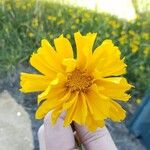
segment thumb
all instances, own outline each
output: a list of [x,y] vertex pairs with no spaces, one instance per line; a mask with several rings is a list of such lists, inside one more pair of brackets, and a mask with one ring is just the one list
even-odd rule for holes
[[89,132],[86,128],[86,127],[79,125],[76,123],[74,123],[75,128],[81,141],[86,149],[89,150],[95,150],[99,149],[104,150],[117,150],[117,149],[113,141],[109,132],[106,127],[100,128],[99,128],[94,132]]
[[[63,127],[63,124],[64,120],[62,115],[61,114],[57,121],[55,125],[52,124],[51,119],[51,113],[48,113],[45,118],[44,121],[44,136],[46,150],[65,150],[69,149],[71,150],[75,149],[75,141],[73,132],[71,126],[65,127]],[[39,143],[44,143],[44,142],[39,141]],[[40,150],[45,150],[44,148]],[[38,139],[40,140],[40,138]]]

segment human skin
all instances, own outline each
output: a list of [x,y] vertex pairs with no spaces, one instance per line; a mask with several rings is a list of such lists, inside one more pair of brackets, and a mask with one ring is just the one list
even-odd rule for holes
[[[43,125],[39,128],[38,135],[40,150],[78,150],[78,148],[77,148],[74,136],[74,133],[71,126],[65,127],[63,127],[64,118],[64,114],[61,115],[58,119],[55,125],[52,125],[51,120],[51,113],[48,113],[45,117]],[[106,127],[100,128],[99,128],[94,132],[90,132],[83,126],[79,125],[76,123],[74,123],[74,125],[75,129],[80,141],[83,145],[86,150],[117,150],[116,146],[115,145],[107,128]]]

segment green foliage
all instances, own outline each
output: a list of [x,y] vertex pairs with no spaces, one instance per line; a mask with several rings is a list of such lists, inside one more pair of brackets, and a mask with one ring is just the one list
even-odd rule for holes
[[60,36],[58,35],[63,34],[70,40],[75,50],[75,45],[73,37],[73,32],[79,31],[84,34],[91,32],[98,32],[98,37],[95,43],[95,47],[101,43],[105,39],[112,39],[115,44],[121,49],[122,53],[122,57],[126,56],[126,62],[128,65],[127,77],[131,83],[135,84],[135,89],[132,91],[135,97],[142,97],[145,91],[150,84],[150,77],[149,79],[150,71],[150,33],[149,35],[150,27],[150,21],[147,14],[138,14],[136,20],[128,22],[124,20],[117,19],[116,17],[106,14],[102,13],[98,13],[79,8],[74,8],[63,5],[55,4],[50,2],[30,0],[8,0],[4,1],[0,1],[0,72],[3,73],[10,71],[14,68],[19,64],[28,65],[29,56],[39,47],[41,39],[46,38],[52,43],[54,38]]

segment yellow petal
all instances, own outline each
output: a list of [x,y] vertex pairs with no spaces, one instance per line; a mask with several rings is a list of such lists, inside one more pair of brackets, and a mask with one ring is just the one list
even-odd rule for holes
[[125,119],[126,115],[126,113],[124,109],[117,103],[115,101],[111,101],[110,113],[110,117],[113,121],[117,121],[117,122]]
[[[45,91],[38,95],[38,104],[43,100],[49,98],[49,99],[51,98],[52,100],[53,96],[53,93],[57,93],[62,92],[66,90],[65,87],[64,83],[65,85],[65,79],[66,79],[64,75],[62,73],[58,73],[55,79],[51,80],[51,81],[48,86],[45,90]],[[51,96],[52,94],[52,98]]]
[[38,103],[39,105],[41,101],[45,100],[48,96],[48,95],[50,92],[52,88],[51,84],[50,86],[49,84],[45,91],[38,95]]
[[[53,99],[48,99],[43,102],[39,107],[36,112],[36,118],[38,119],[42,119],[47,113],[53,109],[55,109],[57,107],[62,105],[62,103],[63,103],[69,99],[70,98],[70,94],[72,93],[68,92],[67,93],[66,92],[62,93],[63,96],[62,97],[58,99],[57,96]],[[57,94],[56,92],[55,96]]]
[[84,125],[86,120],[87,114],[87,106],[86,102],[85,97],[81,92],[78,97],[77,103],[75,109],[73,116],[73,120],[79,124],[82,125]]
[[105,40],[100,46],[96,48],[93,54],[91,62],[89,66],[88,65],[89,69],[94,70],[95,68],[97,69],[99,73],[99,77],[117,76],[126,73],[126,64],[124,63],[124,59],[119,58],[121,57],[121,54],[119,48],[115,46],[114,45],[111,40]]
[[73,115],[75,111],[76,106],[78,99],[78,94],[80,93],[77,92],[74,97],[75,98],[71,97],[73,98],[71,99],[63,105],[63,110],[66,109],[67,109],[67,110],[64,122],[64,126],[68,126],[72,121],[73,119]]
[[63,35],[61,35],[61,36],[55,39],[54,42],[56,49],[57,52],[60,57],[60,59],[69,58],[73,58],[73,50],[71,45],[68,39],[63,37]]
[[50,44],[46,39],[43,39],[41,42],[42,49],[40,49],[39,48],[38,53],[42,55],[48,64],[50,66],[51,66],[52,69],[58,72],[61,71],[62,71],[61,60],[59,60],[59,56],[52,46]]
[[55,109],[54,110],[52,113],[51,118],[53,124],[55,124],[58,118],[62,112],[62,107],[60,106]]
[[72,92],[70,99],[63,104],[63,110],[68,110],[75,102],[78,97],[79,92],[74,92],[73,94]]
[[80,68],[84,68],[86,66],[87,60],[90,56],[91,54],[92,56],[92,50],[95,39],[97,34],[95,33],[89,33],[86,35],[85,36],[81,35],[81,33],[80,32],[76,32],[74,35],[76,44],[77,52],[77,57],[78,67]]
[[104,120],[94,120],[93,116],[90,114],[87,115],[86,125],[88,129],[88,130],[94,132],[99,126],[100,128],[104,127],[105,123]]
[[121,77],[111,77],[109,78],[104,78],[98,79],[94,82],[98,85],[99,89],[99,92],[113,99],[125,101],[128,101],[130,97],[131,96],[125,93],[127,91],[132,87],[133,87],[132,85],[128,84],[127,80],[125,78]]
[[109,101],[110,99],[104,96],[99,94],[97,89],[96,85],[93,85],[89,91],[87,92],[86,97],[87,104],[90,112],[93,116],[95,120],[101,120],[106,119],[109,115],[109,111],[110,105]]
[[57,60],[59,60],[55,50],[52,47],[48,42],[49,41],[43,40],[42,39],[41,45],[43,46],[38,49],[37,53],[33,53],[30,59],[30,64],[40,72],[45,75],[51,78],[53,78],[56,74],[56,72],[63,71],[59,61]]
[[48,87],[50,80],[50,79],[43,75],[32,74],[26,73],[21,73],[20,79],[21,79],[20,83],[21,87],[20,91],[25,92],[34,92],[43,91]]
[[[80,54],[80,52],[84,50],[85,50],[84,53],[87,54],[89,53],[92,54],[92,50],[93,46],[97,33],[89,33],[86,35],[85,36],[81,35],[81,33],[80,32],[76,32],[74,35],[76,44],[77,52],[77,54]],[[83,49],[86,47],[88,49]],[[81,56],[79,55],[79,56],[77,55],[79,57]]]
[[76,67],[76,60],[72,58],[68,58],[63,60],[63,64],[66,68],[66,72],[72,72]]

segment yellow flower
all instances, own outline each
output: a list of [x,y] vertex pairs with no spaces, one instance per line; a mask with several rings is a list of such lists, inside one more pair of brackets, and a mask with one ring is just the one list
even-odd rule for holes
[[29,32],[28,35],[31,39],[34,35],[32,32]]
[[49,20],[52,20],[53,16],[47,16],[48,21]]
[[32,7],[32,4],[31,3],[27,3],[27,7],[30,8]]
[[113,30],[111,33],[114,37],[117,33]]
[[47,16],[48,21],[49,20],[56,21],[58,19],[54,16]]
[[133,30],[129,30],[129,34],[133,36],[136,34]]
[[77,24],[79,24],[80,20],[78,19],[76,19],[75,22]]
[[143,71],[145,70],[143,69],[145,69],[143,65],[141,64],[139,67],[140,70]]
[[136,98],[136,103],[137,105],[141,104],[142,100],[138,98],[137,100]]
[[145,47],[144,50],[144,52],[143,52],[146,57],[150,52],[150,48],[149,47]]
[[30,64],[42,74],[21,73],[21,92],[37,92],[42,91],[42,93],[38,95],[38,102],[39,106],[36,112],[36,119],[42,119],[49,111],[53,110],[52,115],[52,122],[55,123],[58,117],[61,113],[65,111],[66,115],[64,121],[64,127],[70,124],[74,121],[81,125],[85,125],[91,131],[95,131],[97,127],[103,127],[105,123],[105,119],[109,118],[115,121],[120,121],[124,119],[126,115],[124,109],[116,101],[128,101],[130,97],[126,92],[132,87],[122,75],[126,72],[126,64],[124,63],[124,59],[121,59],[121,53],[119,49],[113,44],[111,40],[106,40],[92,52],[94,42],[96,37],[96,33],[89,33],[84,36],[79,33],[81,32],[76,32],[74,35],[76,44],[77,52],[77,58],[74,58],[73,50],[69,40],[62,35],[54,40],[55,50],[45,38],[41,43],[41,47],[31,56],[30,60]]
[[59,21],[58,20],[57,25],[59,25],[66,23],[65,22],[63,19]]
[[110,20],[112,21],[109,21],[109,23],[112,27],[112,28],[116,29],[120,27],[120,24],[114,20]]
[[32,27],[34,28],[38,27],[38,19],[36,18],[35,17],[32,21]]
[[21,5],[21,1],[20,0],[16,0],[15,2],[16,8],[19,8]]
[[134,43],[130,44],[130,45],[132,53],[136,53],[137,52],[139,48],[138,47],[135,43]]
[[91,14],[87,12],[85,12],[84,15],[85,18],[89,19],[91,16]]
[[65,36],[69,39],[72,37],[70,36],[72,35],[68,34]]
[[148,40],[150,36],[149,34],[144,32],[143,34],[142,32],[142,37],[146,40]]
[[77,26],[73,25],[71,27],[72,30],[76,29],[76,27]]
[[26,5],[23,5],[22,8],[24,10],[28,9],[27,8]]
[[125,44],[127,40],[127,36],[126,35],[122,35],[119,39],[120,44],[124,45]]

